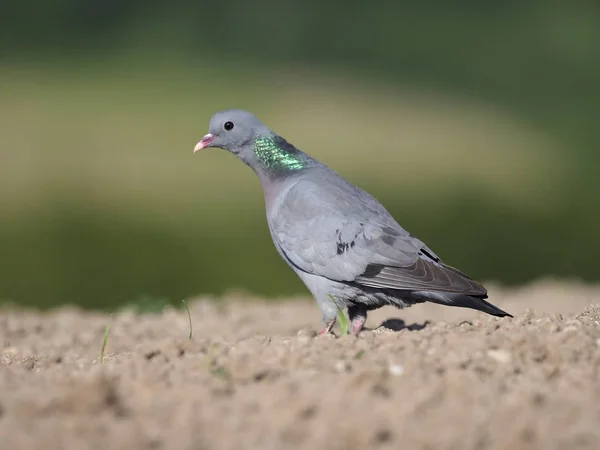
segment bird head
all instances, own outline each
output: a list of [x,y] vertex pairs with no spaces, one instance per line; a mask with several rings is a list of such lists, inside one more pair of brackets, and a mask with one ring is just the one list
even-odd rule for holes
[[194,149],[194,153],[206,148],[215,147],[226,150],[234,154],[246,162],[252,155],[254,142],[257,138],[273,134],[260,120],[250,113],[242,110],[227,110],[225,111],[217,112],[210,121],[208,133],[197,143]]

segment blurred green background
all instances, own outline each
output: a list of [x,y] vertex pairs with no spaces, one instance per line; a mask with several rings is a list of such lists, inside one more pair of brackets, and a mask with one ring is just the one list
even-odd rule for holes
[[224,151],[212,150],[192,155],[194,145],[206,132],[213,112],[232,107],[249,109],[281,135],[378,197],[403,226],[426,242],[447,261],[478,279],[518,284],[544,275],[599,280],[600,182],[600,4],[596,1],[552,2],[539,0],[501,1],[356,2],[288,0],[205,2],[116,0],[5,2],[0,19],[0,300],[44,308],[68,302],[96,308],[111,308],[140,298],[159,297],[175,302],[192,295],[242,289],[271,297],[304,292],[303,286],[277,255],[268,235],[260,186],[252,171]]

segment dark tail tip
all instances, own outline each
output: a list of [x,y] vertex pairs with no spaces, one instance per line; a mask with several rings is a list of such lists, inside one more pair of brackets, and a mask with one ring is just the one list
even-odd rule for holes
[[494,316],[499,317],[506,317],[513,318],[513,316],[492,304],[483,299],[475,297],[470,297],[474,299],[472,308],[482,311]]
[[513,316],[485,300],[487,295],[476,296],[461,294],[426,291],[422,292],[411,292],[414,301],[420,302],[427,301],[443,305],[468,308],[478,310],[497,317],[508,317],[513,318]]

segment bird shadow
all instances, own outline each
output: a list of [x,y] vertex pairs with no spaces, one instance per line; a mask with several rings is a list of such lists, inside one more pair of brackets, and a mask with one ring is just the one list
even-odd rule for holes
[[421,330],[425,328],[431,324],[431,322],[427,320],[422,323],[417,323],[407,324],[404,320],[397,318],[389,318],[382,322],[377,328],[383,328],[398,332],[399,331],[406,329],[410,331],[417,331]]

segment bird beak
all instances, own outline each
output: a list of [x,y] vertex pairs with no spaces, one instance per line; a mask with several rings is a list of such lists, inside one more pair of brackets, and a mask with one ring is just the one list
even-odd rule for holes
[[194,153],[195,153],[200,150],[205,148],[214,140],[215,136],[211,134],[208,134],[203,137],[201,141],[197,143],[194,149]]

